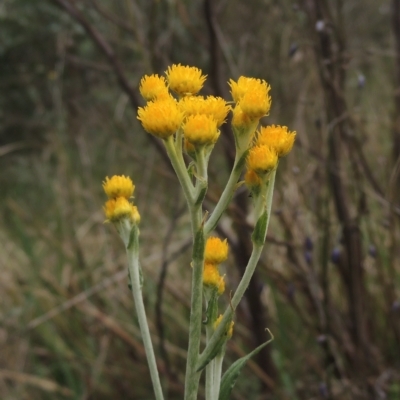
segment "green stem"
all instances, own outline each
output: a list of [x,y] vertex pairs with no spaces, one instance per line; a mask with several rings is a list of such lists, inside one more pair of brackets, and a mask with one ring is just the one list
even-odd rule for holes
[[206,182],[208,178],[207,163],[206,159],[205,150],[203,146],[197,153],[197,159],[196,161],[198,179],[197,177],[196,187],[201,186]]
[[222,370],[222,366],[225,353],[225,351],[221,351],[212,362],[213,364],[214,362],[214,388],[212,400],[217,400],[219,396],[221,382]]
[[183,141],[183,133],[181,128],[180,127],[176,133],[175,143],[175,147],[177,155],[179,155],[179,158],[182,158],[183,161],[182,143]]
[[[192,266],[193,264],[191,303],[191,309],[189,329],[189,339],[187,360],[185,382],[185,400],[196,400],[200,376],[200,372],[197,372],[197,366],[201,337],[202,315],[202,285],[203,275],[204,253],[204,234],[202,229],[197,232],[194,240],[193,259]],[[200,257],[196,257],[196,252],[201,246],[203,250]],[[192,221],[193,226],[200,226],[200,221],[196,220]]]
[[227,207],[230,201],[244,166],[243,158],[246,151],[236,153],[234,165],[227,183],[221,196],[214,210],[205,225],[205,231],[206,237],[215,228],[222,214]]
[[138,321],[149,367],[152,382],[156,400],[163,400],[163,396],[162,389],[151,339],[150,331],[148,326],[142,292],[138,248],[139,250],[139,241],[138,237],[139,235],[137,226],[135,226],[131,229],[137,231],[132,234],[132,241],[127,248],[128,264],[129,274],[131,281],[131,288],[134,300]]
[[269,184],[266,195],[266,209],[268,217],[267,224],[267,230],[270,218],[272,206],[275,181],[277,166],[276,167],[271,173],[271,176],[269,182]]
[[[206,379],[205,383],[206,387],[205,386],[206,392],[206,397],[205,395],[206,400],[212,400],[214,399],[213,395],[214,391],[214,378],[215,374],[214,371],[215,367],[214,360],[212,360],[206,367]],[[211,336],[213,331],[212,327],[208,324],[206,330],[206,341],[208,342]]]
[[[199,358],[198,365],[202,365],[210,356],[215,346],[224,333],[226,324],[230,321],[248,286],[256,268],[264,246],[264,244],[260,245],[253,243],[253,250],[242,278],[228,307],[226,309],[220,323]],[[272,204],[276,170],[274,170],[271,175],[270,181],[268,187],[265,197],[266,201],[267,221],[266,226],[265,237],[269,224]]]
[[171,161],[173,167],[184,192],[186,198],[188,203],[189,209],[192,209],[193,200],[194,196],[194,188],[191,182],[181,153],[177,154],[172,135],[166,140],[164,141],[167,153]]
[[189,329],[189,337],[188,352],[185,381],[185,400],[196,400],[197,398],[199,381],[201,373],[197,371],[197,363],[199,354],[201,338],[202,316],[203,275],[204,261],[204,246],[206,237],[202,225],[202,210],[201,203],[197,203],[197,197],[200,192],[200,188],[206,186],[207,180],[207,167],[204,156],[204,152],[199,152],[197,163],[197,176],[196,194],[194,197],[195,205],[193,201],[189,206],[191,217],[194,240],[193,253],[193,265],[190,320]]

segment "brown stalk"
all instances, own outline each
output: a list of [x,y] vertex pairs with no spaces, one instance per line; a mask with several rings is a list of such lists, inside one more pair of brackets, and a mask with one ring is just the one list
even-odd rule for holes
[[[392,24],[395,42],[395,83],[394,102],[395,106],[393,126],[392,134],[393,152],[392,154],[393,158],[393,165],[400,157],[400,0],[392,0]],[[400,176],[397,181],[397,185],[400,186]]]
[[[352,169],[355,175],[360,175],[359,161],[351,150],[355,147],[353,142],[347,140],[354,134],[348,115],[348,108],[344,98],[344,91],[346,60],[346,47],[344,29],[341,19],[341,3],[337,1],[337,21],[333,20],[328,3],[324,1],[311,0],[305,3],[305,8],[308,15],[313,38],[315,44],[314,48],[321,81],[325,96],[326,113],[329,121],[333,121],[328,136],[328,172],[336,213],[342,228],[343,243],[345,250],[345,263],[348,279],[343,283],[347,289],[349,314],[349,324],[352,338],[356,351],[355,357],[351,360],[359,369],[358,373],[366,369],[369,345],[367,334],[367,321],[365,311],[365,294],[362,259],[362,241],[359,223],[360,213],[364,210],[357,210],[357,206],[351,198],[346,181],[343,174],[343,155],[344,145],[348,146]],[[358,195],[363,196],[359,191]]]

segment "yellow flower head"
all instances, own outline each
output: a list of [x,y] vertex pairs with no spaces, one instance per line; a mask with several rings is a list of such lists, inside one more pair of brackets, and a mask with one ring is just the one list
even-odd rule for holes
[[112,222],[116,222],[124,218],[129,218],[133,222],[139,223],[140,219],[140,216],[138,212],[136,207],[131,204],[125,197],[117,197],[119,198],[109,200],[105,203],[104,210],[107,220]]
[[179,101],[179,105],[181,109],[185,114],[185,116],[200,114],[204,114],[213,117],[217,122],[218,127],[224,123],[228,113],[230,111],[231,107],[227,104],[225,100],[220,97],[209,96],[206,98],[199,96],[186,96]]
[[240,101],[240,106],[244,114],[245,114],[251,119],[258,119],[268,114],[271,104],[271,100],[270,96],[266,95],[263,90],[253,90],[255,91],[250,91],[244,94]]
[[219,132],[217,128],[217,123],[215,119],[206,115],[202,114],[197,114],[195,115],[190,115],[186,120],[183,126],[183,132],[185,137],[188,141],[194,145],[214,144],[217,140],[219,136]]
[[246,185],[250,188],[253,188],[260,187],[262,183],[262,181],[261,179],[255,171],[253,170],[248,169],[244,177]]
[[103,188],[105,192],[109,198],[114,199],[118,197],[123,197],[127,199],[131,197],[133,194],[135,186],[130,178],[123,175],[121,176],[114,175],[111,179],[107,177],[103,183]]
[[144,108],[140,107],[138,111],[138,118],[141,122],[145,130],[149,133],[164,140],[173,135],[178,129],[182,123],[184,116],[183,112],[178,108],[177,103],[172,97],[169,97],[164,99],[160,99],[153,102],[149,102]]
[[231,79],[229,83],[231,90],[232,97],[235,102],[240,102],[246,93],[252,92],[256,92],[268,99],[268,93],[270,90],[270,85],[266,81],[254,78],[250,78],[242,76],[236,82]]
[[261,146],[255,146],[250,149],[246,160],[247,168],[254,171],[259,174],[267,173],[273,170],[276,166],[278,161],[278,157],[276,151],[268,146],[263,145]]
[[[227,339],[229,339],[231,338],[233,334],[233,329],[234,323],[232,320],[227,326],[226,333]],[[218,318],[215,320],[214,325],[214,329],[215,331],[221,322],[223,317],[223,316],[221,313]]]
[[259,145],[266,145],[274,149],[277,153],[279,157],[287,155],[291,150],[293,146],[296,135],[296,132],[290,132],[286,126],[272,125],[266,127],[262,127],[258,133],[256,144]]
[[209,287],[214,288],[219,290],[221,284],[220,279],[221,277],[218,270],[217,266],[213,264],[205,262],[204,266],[203,275],[203,285]]
[[203,86],[206,76],[202,75],[202,71],[195,67],[183,66],[180,64],[170,66],[166,72],[167,79],[169,88],[180,96],[193,95],[197,94]]
[[155,74],[149,76],[146,75],[141,79],[139,89],[142,96],[147,101],[156,99],[167,98],[169,94],[165,78]]
[[217,237],[208,237],[205,248],[205,253],[204,255],[206,263],[219,264],[223,262],[227,259],[228,255],[228,247],[227,238],[223,241]]

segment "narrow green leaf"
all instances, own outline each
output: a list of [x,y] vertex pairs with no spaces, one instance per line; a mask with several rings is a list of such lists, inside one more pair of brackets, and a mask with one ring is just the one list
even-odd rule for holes
[[205,181],[205,185],[202,187],[200,192],[196,200],[195,201],[195,206],[197,206],[201,204],[204,199],[205,195],[206,195],[207,189],[208,187],[206,182]]
[[219,298],[217,289],[211,289],[212,292],[210,300],[209,300],[206,312],[206,317],[205,324],[207,324],[211,323],[216,320],[218,311],[218,298]]
[[252,239],[253,243],[260,246],[264,244],[267,226],[267,224],[268,218],[266,210],[260,217],[257,222],[253,232],[252,235]]
[[139,252],[139,229],[137,225],[135,224],[134,224],[130,232],[128,244],[127,249]]
[[206,359],[197,367],[196,372],[200,372],[202,370],[218,355],[220,351],[223,347],[226,341],[226,339],[225,335],[223,335],[211,350],[211,351],[208,358]]
[[208,357],[203,360],[200,358],[199,360],[200,362],[196,370],[198,372],[205,368],[208,364],[210,362],[220,353],[226,343],[227,339],[227,330],[230,325],[231,321],[232,323],[232,319],[231,317],[225,325],[225,329],[222,332],[221,336],[215,344],[210,350],[208,353]]
[[251,357],[255,355],[263,348],[271,342],[274,338],[270,331],[269,332],[271,335],[271,339],[257,347],[257,348],[247,355],[241,358],[232,364],[224,374],[221,381],[219,400],[229,400],[230,395],[240,373],[244,366]]
[[205,241],[204,234],[203,225],[201,225],[200,229],[197,231],[194,242],[193,249],[193,261],[202,261],[204,258]]
[[143,286],[144,280],[142,269],[140,265],[140,264],[138,265],[139,269],[139,280],[140,288],[144,287]]

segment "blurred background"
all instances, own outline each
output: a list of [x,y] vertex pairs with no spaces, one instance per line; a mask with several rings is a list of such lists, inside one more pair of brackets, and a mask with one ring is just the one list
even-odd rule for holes
[[[190,297],[190,227],[184,199],[161,144],[143,131],[136,118],[136,108],[144,103],[138,93],[138,83],[143,74],[162,73],[172,62],[200,67],[209,77],[202,93],[229,97],[228,80],[242,75],[265,79],[271,84],[272,110],[262,124],[282,124],[298,132],[294,150],[279,165],[271,222],[264,254],[244,300],[237,313],[233,339],[229,342],[225,367],[269,338],[265,328],[272,330],[276,340],[244,368],[231,399],[400,399],[400,0],[213,0],[3,0],[0,4],[0,395],[4,400],[65,399],[153,399],[150,379],[127,281],[124,248],[112,225],[104,224],[102,180],[114,174],[130,175],[136,184],[135,199],[141,214],[141,259],[145,277],[144,294],[167,399],[182,399]],[[215,233],[230,240],[231,256],[225,267],[227,290],[223,300],[227,305],[251,251],[251,205],[245,188],[239,190]],[[227,179],[235,146],[227,123],[210,161],[210,185],[205,205],[211,211]]]

